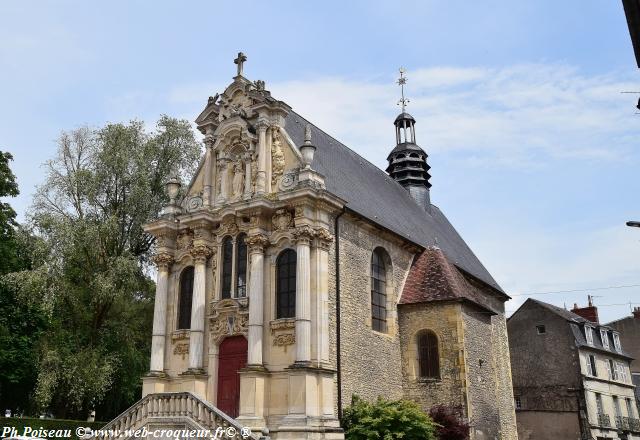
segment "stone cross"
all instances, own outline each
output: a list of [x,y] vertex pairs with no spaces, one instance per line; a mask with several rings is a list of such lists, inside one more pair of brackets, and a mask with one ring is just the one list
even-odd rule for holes
[[237,57],[234,61],[235,64],[237,64],[237,76],[242,76],[243,72],[243,65],[247,58],[245,54],[241,52],[239,52]]

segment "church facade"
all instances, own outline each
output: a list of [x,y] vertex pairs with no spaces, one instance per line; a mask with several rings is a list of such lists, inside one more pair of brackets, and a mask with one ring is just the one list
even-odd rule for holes
[[416,143],[415,120],[403,110],[396,120],[396,145],[390,154],[386,173],[303,118],[285,103],[272,97],[262,81],[249,81],[243,74],[244,55],[238,54],[236,77],[222,94],[211,97],[196,121],[206,147],[199,169],[186,189],[176,179],[166,185],[172,202],[145,229],[157,238],[157,280],[150,373],[143,378],[143,396],[188,391],[254,431],[267,427],[272,439],[344,439],[338,416],[354,394],[372,400],[379,397],[412,399],[426,409],[439,404],[454,406],[471,425],[473,439],[517,439],[504,304],[509,299],[437,207],[431,204],[427,155]]

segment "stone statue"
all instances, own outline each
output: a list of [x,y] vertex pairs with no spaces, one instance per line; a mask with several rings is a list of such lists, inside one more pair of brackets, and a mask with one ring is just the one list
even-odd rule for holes
[[235,199],[241,197],[244,189],[244,172],[242,163],[241,159],[237,161],[234,166],[233,185],[233,195]]
[[285,164],[284,154],[282,150],[280,138],[279,129],[276,127],[272,129],[272,172],[272,185],[275,185],[277,183],[277,179],[282,175],[284,170]]

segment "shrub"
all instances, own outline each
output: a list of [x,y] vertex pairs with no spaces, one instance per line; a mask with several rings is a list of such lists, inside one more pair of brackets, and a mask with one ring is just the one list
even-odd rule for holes
[[438,425],[436,429],[438,440],[469,440],[470,425],[461,419],[459,408],[442,405],[438,405],[430,409],[429,414],[432,420]]
[[412,440],[435,440],[435,427],[432,421],[420,408],[417,404],[405,400],[391,401],[379,397],[375,403],[367,402],[354,395],[350,406],[344,410],[342,422],[347,440],[391,440],[395,439]]

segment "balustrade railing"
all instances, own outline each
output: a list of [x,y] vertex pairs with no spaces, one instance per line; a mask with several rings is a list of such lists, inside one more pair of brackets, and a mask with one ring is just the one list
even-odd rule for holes
[[260,437],[253,435],[249,437],[243,435],[243,427],[232,418],[218,409],[187,392],[180,392],[176,393],[160,393],[150,394],[146,396],[102,428],[102,432],[114,432],[125,437],[124,433],[134,431],[141,428],[151,418],[169,418],[186,417],[191,419],[204,428],[214,432],[221,427],[226,433],[235,431],[237,435],[224,437],[235,440],[246,439],[254,440]]
[[635,432],[640,432],[640,420],[636,418],[629,417],[625,417],[627,425],[629,430]]
[[608,414],[600,413],[598,415],[598,425],[604,427],[611,427],[610,418]]

